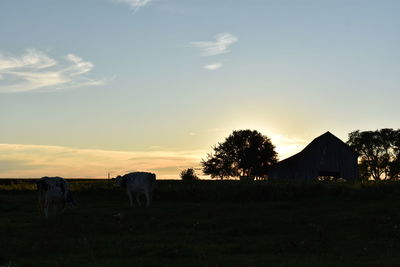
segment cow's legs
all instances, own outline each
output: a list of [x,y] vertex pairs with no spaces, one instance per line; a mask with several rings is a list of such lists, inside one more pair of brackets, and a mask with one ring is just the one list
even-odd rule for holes
[[133,207],[132,193],[131,192],[127,192],[129,199],[131,208],[132,207]]
[[149,207],[150,203],[150,194],[146,192],[145,194],[146,200],[146,206]]
[[61,203],[61,208],[62,206],[61,210],[62,214],[66,209],[67,207],[66,200],[62,200]]
[[136,195],[136,201],[139,207],[140,206],[141,206],[140,198],[140,194],[138,192]]
[[41,195],[40,194],[38,202],[39,214],[40,217],[43,217],[44,205],[44,201]]
[[44,205],[44,212],[45,218],[48,218],[49,207],[50,205],[50,201],[46,199]]

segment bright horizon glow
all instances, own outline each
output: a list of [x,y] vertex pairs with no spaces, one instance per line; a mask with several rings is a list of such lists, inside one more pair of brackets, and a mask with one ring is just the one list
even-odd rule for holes
[[0,162],[9,161],[9,165],[14,167],[5,172],[2,170],[0,178],[36,178],[44,176],[61,176],[67,178],[105,178],[109,172],[112,177],[134,171],[146,171],[155,172],[162,179],[178,178],[179,175],[171,175],[170,171],[177,172],[184,169],[187,166],[193,166],[198,165],[198,158],[205,152],[201,151],[180,151],[176,152],[164,151],[139,151],[135,152],[121,151],[112,151],[93,149],[82,149],[57,146],[29,145],[13,144],[0,144]]
[[[156,173],[159,179],[179,179],[180,171],[189,167],[200,168],[200,162],[202,158],[206,158],[207,153],[213,152],[212,150],[206,151],[163,151],[156,150],[148,151],[115,151],[95,149],[84,149],[56,146],[14,144],[0,144],[0,162],[8,162],[9,170],[5,171],[0,168],[0,178],[39,178],[45,176],[60,176],[66,178],[107,178],[108,172],[112,177],[134,171],[147,171]],[[288,157],[298,152],[303,148],[303,144],[301,140],[292,140],[278,135],[271,137],[271,141],[278,146],[276,148],[280,159]],[[196,173],[203,178],[209,178],[209,176],[203,175],[200,170]]]

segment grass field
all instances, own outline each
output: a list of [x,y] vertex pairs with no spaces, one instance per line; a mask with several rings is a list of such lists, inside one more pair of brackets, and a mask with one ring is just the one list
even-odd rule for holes
[[[137,207],[129,208],[127,196],[113,188],[104,181],[76,181],[71,184],[80,207],[62,213],[52,210],[48,221],[38,218],[36,193],[30,184],[9,185],[0,187],[0,266],[400,266],[400,184],[293,184],[241,183],[237,181],[199,181],[191,184],[178,181],[158,181],[152,206],[148,208]],[[119,213],[121,220],[112,215]]]

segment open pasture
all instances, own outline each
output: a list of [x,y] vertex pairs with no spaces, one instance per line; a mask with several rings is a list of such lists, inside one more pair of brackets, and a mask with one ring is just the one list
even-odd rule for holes
[[242,183],[238,181],[198,181],[187,183],[180,181],[158,181],[153,202],[149,208],[139,207],[130,208],[126,194],[113,188],[107,181],[89,181],[77,180],[70,183],[79,207],[61,213],[55,209],[51,210],[49,220],[43,220],[38,217],[36,193],[32,184],[26,183],[2,186],[0,193],[0,266],[398,266],[400,258],[400,184],[300,184]]

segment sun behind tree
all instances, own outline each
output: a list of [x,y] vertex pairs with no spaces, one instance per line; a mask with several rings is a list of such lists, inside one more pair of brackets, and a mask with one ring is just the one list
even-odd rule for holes
[[213,178],[218,178],[222,179],[230,177],[246,177],[251,180],[259,178],[264,178],[267,174],[268,167],[277,161],[277,153],[275,152],[275,148],[268,137],[263,135],[255,130],[235,130],[232,134],[227,137],[223,143],[218,143],[218,145],[213,148],[213,152],[207,155],[206,160],[202,159],[203,172]]

